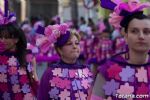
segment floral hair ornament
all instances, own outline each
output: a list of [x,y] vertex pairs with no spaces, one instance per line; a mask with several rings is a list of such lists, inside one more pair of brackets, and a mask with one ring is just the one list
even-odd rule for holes
[[[40,48],[42,53],[46,53],[53,45],[54,47],[54,45],[59,47],[64,45],[68,40],[70,36],[70,31],[68,29],[69,26],[65,23],[59,25],[58,24],[54,25],[50,25],[45,28],[44,31],[44,35],[41,35],[41,37],[37,39],[36,43],[38,47],[39,46]],[[39,28],[41,28],[40,26]]]
[[150,2],[144,3],[140,3],[140,1],[138,0],[130,0],[127,2],[123,2],[120,0],[112,0],[114,1],[108,0],[101,0],[101,6],[104,8],[111,10],[115,11],[114,12],[110,14],[110,16],[109,21],[111,25],[115,27],[115,29],[120,29],[121,27],[122,25],[123,27],[123,22],[124,18],[128,16],[134,14],[132,13],[142,12],[143,14],[143,9],[146,8],[150,7]]
[[8,7],[8,0],[4,0],[4,14],[0,8],[0,25],[8,25],[6,24],[12,23],[16,21],[16,17],[15,17],[14,13],[10,13]]

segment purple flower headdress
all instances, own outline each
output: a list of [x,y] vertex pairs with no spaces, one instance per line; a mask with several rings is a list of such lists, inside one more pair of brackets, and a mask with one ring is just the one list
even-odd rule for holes
[[15,17],[14,13],[10,13],[8,7],[8,0],[4,0],[4,8],[5,6],[4,10],[4,14],[0,8],[0,25],[4,25],[15,22],[16,21],[16,17]]
[[110,24],[114,26],[116,29],[120,29],[121,27],[122,26],[123,26],[124,21],[123,21],[125,18],[126,17],[133,14],[133,13],[137,13],[138,12],[143,13],[142,9],[143,10],[145,8],[146,8],[150,7],[150,2],[144,3],[140,3],[140,1],[138,0],[130,0],[127,2],[123,2],[120,0],[113,0],[113,2],[110,0],[101,0],[101,6],[104,8],[111,10],[115,11],[114,12],[110,14],[110,16],[109,20]]
[[45,28],[46,29],[42,29],[42,27],[40,27],[36,30],[41,31],[38,33],[43,32],[44,32],[44,35],[41,35],[41,37],[37,38],[36,41],[37,46],[39,46],[41,50],[42,53],[46,53],[50,48],[53,44],[54,45],[60,47],[64,45],[68,40],[70,36],[70,31],[67,29],[69,29],[68,25],[64,23],[64,24],[57,25],[59,24],[54,25],[50,25]]

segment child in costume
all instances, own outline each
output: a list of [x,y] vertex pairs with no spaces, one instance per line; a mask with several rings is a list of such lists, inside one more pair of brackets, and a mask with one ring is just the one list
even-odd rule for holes
[[101,0],[101,6],[115,11],[111,14],[110,19],[110,23],[116,28],[123,28],[125,33],[124,37],[128,46],[128,50],[125,52],[120,53],[114,56],[110,59],[108,60],[98,68],[99,72],[99,74],[98,74],[93,88],[91,100],[144,100],[150,100],[149,94],[150,92],[149,86],[150,82],[150,66],[150,58],[149,54],[150,44],[149,38],[150,40],[150,18],[143,14],[142,8],[150,7],[150,3],[141,3],[137,0],[131,0],[127,3],[121,2],[114,3],[109,0]]
[[78,58],[80,54],[80,48],[79,41],[80,43],[80,38],[79,34],[75,31],[68,28],[67,24],[61,24],[59,25],[50,25],[45,28],[45,37],[41,38],[42,44],[40,45],[43,45],[48,43],[50,44],[46,46],[54,45],[57,52],[60,57],[60,59],[57,63],[51,64],[47,70],[44,73],[41,80],[38,95],[38,100],[85,100],[89,99],[90,94],[90,90],[92,81],[92,74],[88,68],[88,66],[80,63],[79,61],[78,63]]
[[[31,70],[29,71],[27,67],[26,54],[26,46],[27,44],[25,36],[23,32],[18,26],[15,21],[16,21],[16,18],[12,12],[11,14],[8,10],[8,2],[9,1],[5,0],[5,9],[4,13],[3,13],[0,8],[0,100],[34,100],[36,95],[36,89],[38,85],[37,80],[36,73],[35,73]],[[36,78],[35,80],[32,76],[35,76]]]

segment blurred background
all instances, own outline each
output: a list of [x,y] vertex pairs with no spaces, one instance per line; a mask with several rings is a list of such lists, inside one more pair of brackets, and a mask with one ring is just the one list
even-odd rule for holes
[[[104,9],[100,7],[99,2],[100,4],[100,0],[8,0],[9,2],[10,11],[12,11],[16,13],[17,18],[18,22],[22,22],[27,20],[31,20],[33,18],[37,17],[45,20],[46,22],[46,24],[48,24],[54,16],[60,16],[61,18],[61,22],[69,21],[72,20],[78,22],[80,18],[80,17],[84,16],[85,19],[88,20],[88,18],[92,18],[95,23],[99,18],[107,18],[110,11],[108,10],[104,10]],[[0,7],[3,8],[4,4],[4,0],[0,0]],[[139,0],[142,1],[150,1],[150,0]],[[124,0],[122,1],[126,1],[128,0]]]
[[[81,36],[81,54],[79,58],[82,62],[87,63],[90,65],[91,69],[96,71],[97,66],[101,63],[106,59],[117,53],[122,52],[126,50],[126,44],[122,34],[121,33],[120,35],[121,31],[114,30],[114,28],[110,25],[108,20],[109,14],[111,11],[104,9],[100,7],[100,0],[8,0],[9,2],[9,7],[10,11],[15,13],[17,17],[17,21],[24,32],[27,38],[28,44],[28,49],[32,49],[32,54],[36,57],[37,65],[37,72],[40,79],[44,71],[49,65],[50,64],[58,60],[57,56],[55,56],[56,52],[52,46],[49,52],[43,53],[40,49],[36,43],[36,39],[40,36],[36,31],[38,26],[40,26],[44,27],[50,24],[50,25],[59,24],[65,22],[69,25],[69,27],[77,30]],[[0,0],[0,8],[3,9],[4,7],[4,0]],[[150,15],[150,11],[149,9],[144,12],[149,15]],[[150,1],[150,0],[140,0],[141,2]],[[122,1],[126,1],[128,0],[124,0]]]

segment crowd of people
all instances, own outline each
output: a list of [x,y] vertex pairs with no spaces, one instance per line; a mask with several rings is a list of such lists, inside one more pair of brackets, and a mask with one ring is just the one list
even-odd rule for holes
[[[101,0],[101,7],[114,11],[110,15],[110,19],[104,19],[100,18],[96,23],[90,18],[86,19],[81,17],[78,24],[72,21],[61,22],[61,17],[57,16],[53,17],[47,24],[43,19],[36,17],[32,17],[30,20],[17,24],[15,15],[9,12],[7,0],[5,0],[5,7],[4,12],[0,10],[0,100],[122,100],[122,99],[149,100],[149,95],[150,91],[149,87],[150,77],[150,59],[149,55],[150,43],[149,41],[150,37],[150,18],[143,13],[143,8],[150,8],[150,3],[142,3],[138,0],[130,0],[127,2],[123,2],[119,0],[114,0],[113,2],[110,0]],[[37,70],[41,67],[45,68],[40,76]],[[141,95],[138,99],[137,95]]]

